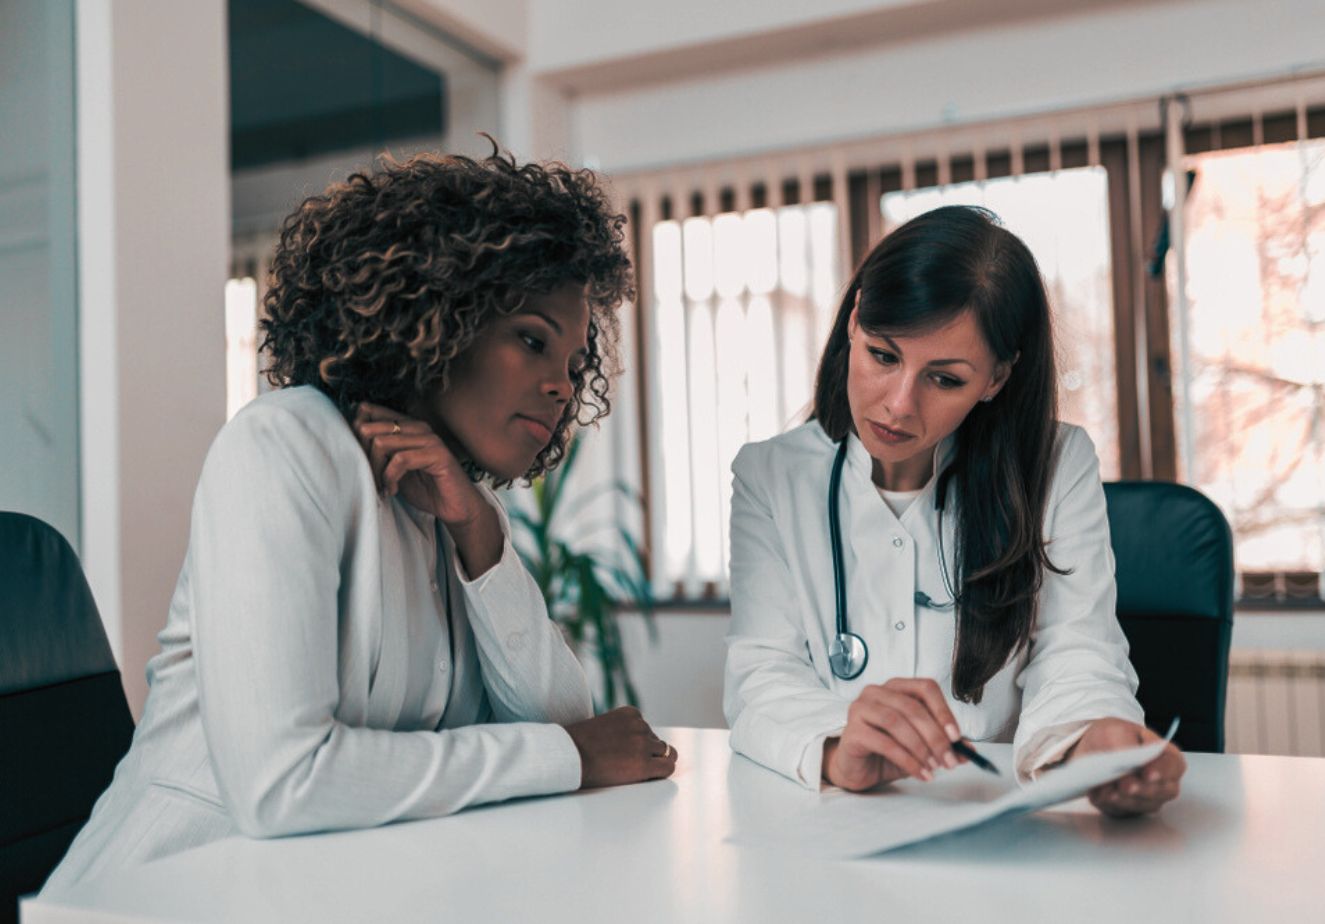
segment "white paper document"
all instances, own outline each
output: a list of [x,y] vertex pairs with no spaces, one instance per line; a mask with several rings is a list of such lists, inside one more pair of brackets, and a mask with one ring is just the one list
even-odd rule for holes
[[985,823],[997,818],[1032,812],[1079,797],[1095,787],[1117,779],[1146,764],[1159,755],[1176,729],[1176,720],[1165,739],[1131,749],[1085,755],[1044,773],[1023,788],[1017,785],[1011,766],[999,766],[1004,775],[998,778],[968,764],[940,775],[931,783],[909,781],[861,795],[834,789],[821,795],[815,804],[764,828],[747,828],[731,837],[735,843],[789,847],[826,857],[849,858],[876,854]]

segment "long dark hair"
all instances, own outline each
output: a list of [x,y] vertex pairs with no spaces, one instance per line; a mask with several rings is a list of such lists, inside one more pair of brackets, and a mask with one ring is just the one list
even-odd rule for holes
[[954,459],[940,475],[936,490],[956,526],[954,585],[957,590],[957,632],[953,663],[953,694],[962,701],[979,703],[985,684],[1029,642],[1035,623],[1038,594],[1045,568],[1061,573],[1047,557],[1042,525],[1054,460],[1057,406],[1054,346],[1046,291],[1035,260],[1023,242],[999,224],[992,212],[972,207],[948,205],[918,216],[884,238],[861,262],[842,301],[819,364],[812,416],[832,440],[840,440],[854,429],[847,394],[849,317],[859,295],[858,323],[869,334],[911,334],[939,328],[964,311],[971,312],[997,361],[1016,364],[1006,384],[991,403],[978,403],[956,430]]

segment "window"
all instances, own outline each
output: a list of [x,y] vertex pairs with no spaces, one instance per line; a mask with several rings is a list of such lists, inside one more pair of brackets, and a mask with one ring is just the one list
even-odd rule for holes
[[268,234],[248,234],[232,239],[231,270],[224,290],[227,421],[247,403],[270,388],[263,371],[268,358],[260,352],[258,324],[266,314],[262,303],[266,292],[270,260],[276,245],[275,236]]
[[257,309],[257,282],[250,276],[228,279],[225,288],[226,375],[227,403],[226,420],[232,418],[239,409],[256,397],[258,390]]
[[769,438],[801,422],[808,411],[819,346],[826,336],[839,286],[837,259],[837,210],[830,202],[658,222],[652,229],[654,374],[659,382],[653,418],[660,448],[651,492],[654,578],[663,594],[694,598],[725,593],[731,462],[743,443]]
[[[1320,595],[1319,573],[1325,565],[1325,308],[1325,140],[1306,140],[1211,152],[1188,157],[1184,165],[1195,174],[1185,208],[1186,320],[1188,368],[1176,370],[1186,380],[1190,406],[1179,405],[1179,423],[1190,458],[1181,458],[1183,477],[1217,502],[1231,522],[1244,599],[1315,599]],[[1173,356],[1183,356],[1180,326],[1175,323]]]

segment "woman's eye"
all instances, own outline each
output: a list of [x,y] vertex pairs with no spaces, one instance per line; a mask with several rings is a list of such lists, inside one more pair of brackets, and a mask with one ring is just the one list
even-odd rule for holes
[[941,389],[952,389],[959,388],[966,383],[962,381],[948,376],[934,376],[934,380]]
[[887,351],[874,348],[870,348],[869,351],[874,358],[882,365],[888,366],[896,364],[897,358],[895,354]]
[[545,345],[544,341],[537,337],[526,333],[519,333],[520,339],[528,346],[530,350],[536,353],[541,353],[545,350]]

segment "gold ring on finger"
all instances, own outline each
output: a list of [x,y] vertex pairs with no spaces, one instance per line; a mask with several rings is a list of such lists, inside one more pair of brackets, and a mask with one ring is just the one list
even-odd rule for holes
[[397,435],[401,433],[401,429],[400,425],[398,421],[393,421],[393,427],[392,434]]

